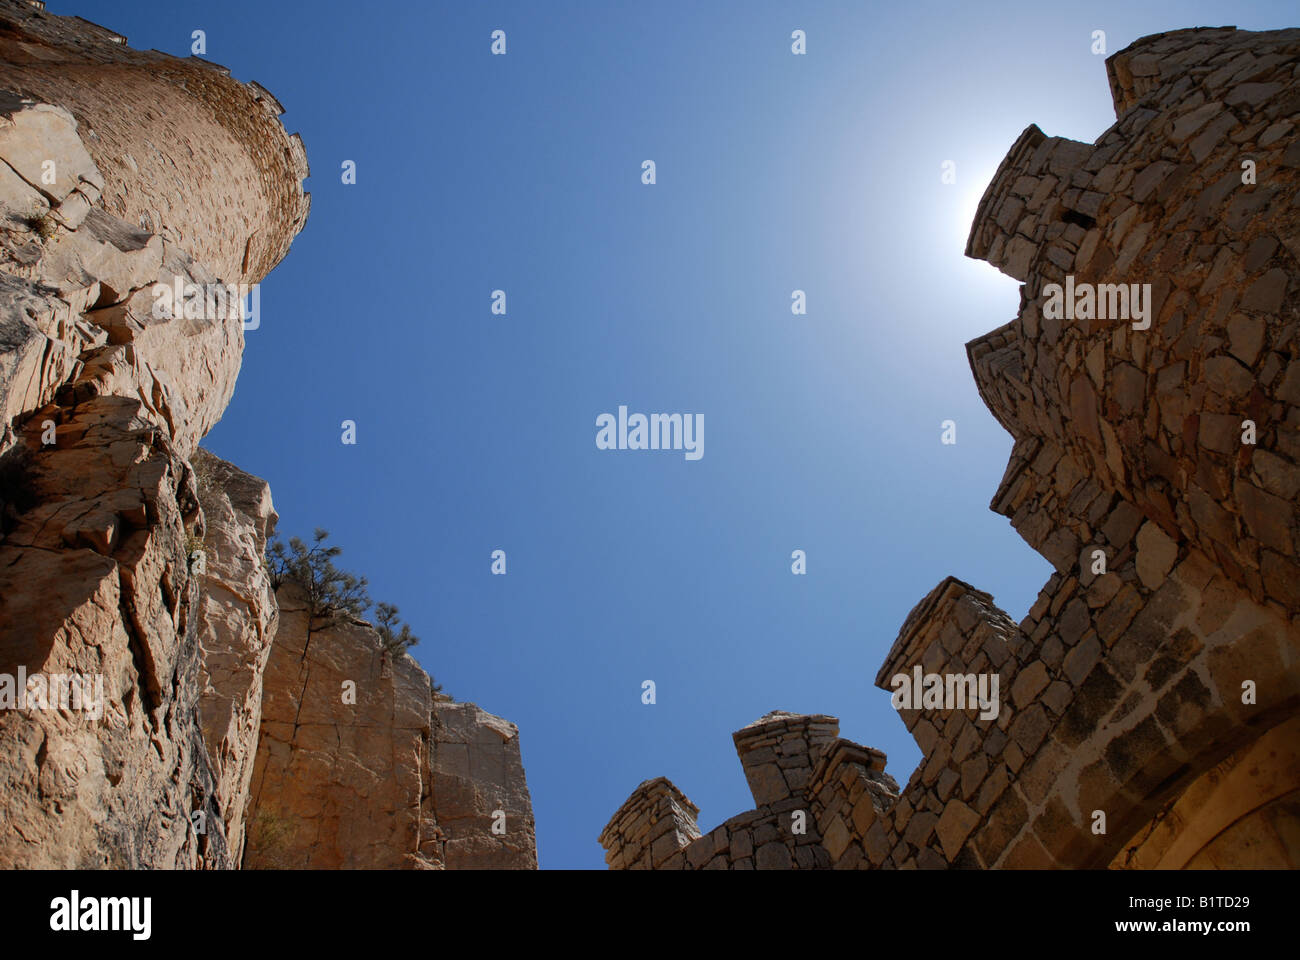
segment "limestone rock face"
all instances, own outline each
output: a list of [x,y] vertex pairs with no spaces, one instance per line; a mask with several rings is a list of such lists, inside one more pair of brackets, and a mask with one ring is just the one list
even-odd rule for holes
[[[253,781],[247,847],[242,864],[247,868],[413,868],[536,867],[532,814],[514,725],[468,705],[435,700],[429,677],[406,652],[387,652],[371,625],[348,618],[331,622],[309,614],[300,589],[288,582],[279,589],[280,622],[264,678],[262,728]],[[492,833],[493,811],[501,810],[504,833]]]
[[[139,403],[126,397],[100,396],[67,411],[59,443],[38,455],[34,483],[38,504],[22,514],[0,547],[0,638],[4,638],[2,674],[102,677],[102,701],[96,709],[16,709],[0,710],[0,793],[4,806],[4,829],[0,831],[0,865],[8,867],[225,867],[230,861],[214,798],[214,780],[197,722],[200,654],[193,622],[200,591],[186,552],[187,527],[200,522],[190,469]],[[192,829],[192,814],[207,820],[204,834]]]
[[433,849],[447,869],[536,869],[537,863],[533,815],[520,752],[518,727],[480,709],[476,705],[434,698],[431,752],[431,809],[440,839]]
[[[239,643],[216,625],[215,607],[224,599],[213,589],[206,602],[192,544],[204,535],[205,520],[189,458],[223,411],[233,390],[243,345],[243,324],[237,308],[192,316],[155,310],[155,285],[214,284],[222,279],[195,257],[178,230],[167,239],[143,222],[124,220],[105,209],[106,197],[142,196],[122,162],[102,173],[106,142],[91,129],[77,92],[96,89],[104,107],[112,100],[114,73],[104,63],[124,55],[107,31],[49,16],[32,4],[0,3],[0,277],[0,467],[0,671],[13,687],[23,674],[49,686],[84,681],[102,692],[91,705],[68,696],[0,711],[1,865],[14,866],[231,867],[226,827],[239,828],[251,741],[248,729],[208,748],[200,718],[201,693],[229,683],[225,665],[204,671],[199,607],[215,614],[206,620],[210,645]],[[273,599],[255,596],[259,555],[226,559],[234,528],[218,528],[214,587],[247,590],[264,646],[275,615]],[[218,118],[200,104],[208,94],[194,87],[169,89],[209,119],[164,142],[183,152],[188,139],[225,133]],[[176,194],[218,204],[228,187],[209,175]],[[285,248],[297,225],[290,221],[276,242]],[[244,714],[257,700],[255,688],[241,694]],[[142,94],[150,86],[142,69],[131,81]],[[261,279],[242,265],[225,276]],[[150,81],[158,91],[172,83],[160,72]],[[260,676],[243,678],[250,688],[260,687]],[[50,102],[31,94],[42,85]]]
[[419,850],[432,695],[428,678],[408,656],[385,657],[378,636],[365,622],[348,619],[327,625],[309,616],[301,591],[289,583],[279,590],[280,621],[264,677],[261,734],[256,758],[244,866],[248,868],[368,868],[435,865]]
[[200,714],[203,737],[216,778],[215,790],[218,807],[222,810],[233,863],[238,863],[243,852],[244,823],[260,728],[264,671],[280,614],[263,558],[268,534],[276,519],[268,485],[201,449],[193,457],[198,492],[205,519],[204,535],[197,549],[202,552],[200,583],[197,630],[201,656]]
[[[302,141],[285,133],[274,97],[212,64],[129,49],[123,37],[83,20],[52,16],[38,2],[0,0],[0,867],[232,868],[240,865],[350,866],[535,865],[531,815],[513,727],[463,704],[438,722],[428,678],[406,654],[384,655],[370,626],[351,622],[315,630],[290,598],[282,644],[272,647],[281,616],[262,556],[276,518],[267,484],[197,448],[229,402],[240,366],[245,326],[236,298],[201,301],[194,312],[160,300],[162,291],[259,282],[282,257],[308,214]],[[431,784],[435,730],[446,732],[444,802],[453,835],[444,851]],[[490,803],[506,809],[508,833],[479,838]],[[341,680],[356,681],[358,706],[341,706]],[[246,824],[251,814],[259,830],[246,853]]]

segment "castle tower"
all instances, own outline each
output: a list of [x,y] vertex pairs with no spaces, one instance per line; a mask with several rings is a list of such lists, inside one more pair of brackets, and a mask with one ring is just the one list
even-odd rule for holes
[[[1300,149],[1292,125],[1300,90],[1300,29],[1254,33],[1225,28],[1184,30],[1142,38],[1106,62],[1118,121],[1092,145],[1048,136],[1032,124],[1019,136],[982,197],[966,250],[1023,283],[1017,318],[966,346],[980,396],[1016,443],[991,505],[1056,569],[1019,625],[978,589],[949,576],[912,610],[875,681],[886,692],[897,674],[997,680],[996,710],[964,703],[908,703],[899,711],[925,756],[900,793],[883,781],[883,758],[843,740],[823,748],[802,797],[815,813],[825,865],[838,868],[1300,865],[1295,813],[1300,769],[1288,747],[1300,720],[1300,363],[1295,344],[1300,321]],[[799,802],[771,743],[742,760],[757,803]],[[745,863],[690,856],[684,866]]]

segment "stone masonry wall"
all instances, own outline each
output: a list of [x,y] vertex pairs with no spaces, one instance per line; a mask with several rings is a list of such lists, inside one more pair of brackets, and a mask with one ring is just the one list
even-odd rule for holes
[[[1093,145],[1052,138],[1031,125],[1014,144],[981,201],[966,251],[1023,282],[1018,318],[966,346],[981,397],[1016,442],[992,504],[1056,570],[1020,625],[972,586],[949,577],[911,612],[875,682],[888,691],[895,673],[998,677],[998,716],[984,720],[977,708],[899,710],[925,757],[901,792],[884,779],[882,755],[840,740],[788,803],[814,812],[819,849],[834,868],[1085,867],[1151,865],[1173,848],[1191,850],[1173,863],[1294,864],[1300,857],[1290,776],[1237,775],[1235,792],[1214,791],[1214,770],[1262,769],[1240,761],[1300,713],[1300,578],[1295,549],[1300,530],[1300,307],[1300,139],[1300,30],[1253,33],[1226,28],[1177,31],[1141,39],[1107,61],[1118,122]],[[1048,284],[1151,284],[1151,317],[1059,318],[1046,309]],[[628,837],[608,830],[601,837],[611,867],[629,866]],[[1198,818],[1177,805],[1186,792],[1220,798]]]
[[1300,867],[1294,833],[1300,821],[1300,718],[1295,716],[1209,770],[1157,814],[1141,831],[1134,835],[1110,864],[1115,869],[1235,868],[1268,865],[1293,869]]

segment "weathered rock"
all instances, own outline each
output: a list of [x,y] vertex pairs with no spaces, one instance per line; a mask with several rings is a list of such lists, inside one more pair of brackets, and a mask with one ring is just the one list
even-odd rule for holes
[[533,815],[520,752],[518,727],[483,711],[471,703],[458,703],[435,696],[430,751],[431,812],[439,837],[428,852],[448,869],[536,869],[537,863]]
[[0,92],[0,153],[8,167],[33,189],[46,197],[48,206],[57,205],[84,184],[96,192],[103,187],[103,179],[76,131],[76,120],[66,109],[46,103],[33,102],[9,91]]
[[69,413],[59,444],[37,455],[34,480],[40,503],[23,514],[0,546],[0,674],[80,675],[102,684],[102,701],[95,710],[0,710],[0,785],[5,827],[0,833],[0,865],[7,867],[228,867],[230,863],[211,769],[198,724],[200,651],[191,624],[200,589],[186,556],[186,528],[198,520],[185,463],[132,399],[96,396]]
[[[370,626],[354,622],[308,638],[302,611],[293,609],[263,702],[264,675],[280,613],[262,556],[275,516],[266,484],[197,448],[231,399],[243,349],[243,321],[229,284],[256,283],[281,259],[308,214],[306,151],[279,125],[279,105],[259,85],[238,83],[213,64],[132,50],[112,31],[17,0],[0,0],[0,867],[230,868],[244,858],[251,783],[258,770],[255,841],[247,859],[262,866],[283,855],[297,865],[535,866],[531,813],[513,726],[459,704],[438,722],[427,677],[407,655],[383,656]],[[438,831],[431,778],[433,728],[445,732],[447,838]],[[358,681],[361,707],[337,713],[321,682],[346,676]],[[284,851],[274,846],[276,813],[321,831],[320,837],[295,834]],[[158,309],[177,286],[200,290],[200,308]],[[507,814],[503,838],[484,824],[500,806]],[[37,676],[31,701],[18,701],[23,676]],[[88,689],[54,686],[58,678],[88,679]],[[48,681],[56,696],[36,697]]]
[[200,709],[203,737],[216,778],[215,792],[234,864],[241,861],[245,834],[244,822],[257,748],[262,712],[263,676],[278,622],[278,604],[263,560],[267,537],[276,520],[268,484],[199,449],[192,460],[204,517],[204,536],[195,546],[203,553],[201,561],[190,563],[199,569],[200,593],[196,626],[201,654],[201,686]]
[[[0,530],[0,674],[83,675],[103,684],[97,708],[4,710],[0,715],[0,775],[6,828],[0,838],[0,863],[11,866],[230,867],[227,825],[238,827],[241,789],[220,755],[210,756],[198,718],[203,655],[196,626],[201,586],[187,545],[204,527],[187,458],[226,406],[239,368],[243,326],[238,316],[164,319],[125,333],[101,309],[175,278],[204,283],[217,279],[181,248],[102,209],[104,194],[149,201],[119,162],[106,178],[94,156],[105,157],[106,140],[88,136],[92,115],[112,130],[107,110],[116,101],[119,124],[140,119],[114,99],[115,62],[131,58],[104,30],[6,0],[0,7],[0,166],[12,172],[0,193],[8,207],[0,245],[0,455],[31,460],[23,503],[8,502]],[[204,89],[177,87],[178,76],[135,67],[130,84],[191,102],[190,114],[207,119],[159,141],[154,153],[164,165],[207,135],[229,140],[221,118],[203,105]],[[205,203],[226,204],[233,188],[210,174],[163,188]],[[250,209],[249,222],[265,222],[282,254],[300,221],[276,227]],[[292,163],[280,166],[290,193],[302,191]],[[92,87],[99,105],[82,111]]]
[[263,680],[262,720],[249,813],[249,830],[244,865],[249,868],[376,868],[435,864],[420,852],[432,699],[429,679],[408,655],[386,655],[377,634],[365,623],[347,618],[331,624],[310,616],[300,589],[288,583],[278,590],[280,621]]
[[386,652],[377,633],[366,623],[348,618],[333,621],[309,615],[301,590],[290,582],[279,588],[280,622],[264,678],[262,728],[255,767],[245,868],[531,868],[537,866],[532,815],[514,725],[469,705],[436,700],[428,676],[406,652]]

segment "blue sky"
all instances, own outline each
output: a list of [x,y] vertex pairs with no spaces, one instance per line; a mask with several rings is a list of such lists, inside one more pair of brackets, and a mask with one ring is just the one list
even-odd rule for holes
[[[448,691],[519,724],[543,868],[603,868],[597,833],[639,781],[666,774],[700,807],[703,830],[752,806],[729,734],[772,708],[840,716],[842,735],[887,752],[891,774],[905,783],[920,753],[873,679],[909,610],[947,574],[971,581],[1021,619],[1051,570],[989,506],[1012,444],[977,398],[963,343],[1015,317],[1017,284],[962,254],[974,207],[995,168],[1024,126],[1091,142],[1114,121],[1102,57],[1091,54],[1092,31],[1105,30],[1108,54],[1149,33],[1191,26],[1292,27],[1290,4],[1217,2],[981,5],[751,2],[385,4],[51,0],[52,12],[81,15],[127,35],[132,46],[188,55],[193,30],[206,31],[207,58],[271,90],[308,147],[313,207],[307,227],[261,289],[262,328],[250,332],[234,401],[203,445],[270,482],[285,535],[328,527],[347,567],[370,577],[374,597],[396,603],[422,639],[414,654]],[[595,418],[623,404],[633,411],[704,414],[705,453],[597,450]],[[507,55],[489,54],[492,30],[506,30]],[[957,444],[940,444],[941,420],[957,421]],[[807,316],[790,313],[792,290],[807,291]],[[793,549],[807,551],[807,576],[791,575]],[[494,549],[507,551],[507,575],[489,573]],[[793,29],[807,32],[807,55],[791,55]],[[342,420],[356,421],[358,444],[341,444]],[[506,316],[489,312],[494,289],[507,292]],[[356,185],[341,184],[342,161],[356,161]],[[657,703],[640,702],[644,679],[656,681]],[[656,161],[656,184],[640,182],[645,159]],[[941,183],[941,164],[955,162],[956,184]]]

